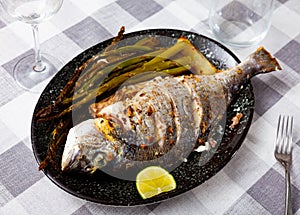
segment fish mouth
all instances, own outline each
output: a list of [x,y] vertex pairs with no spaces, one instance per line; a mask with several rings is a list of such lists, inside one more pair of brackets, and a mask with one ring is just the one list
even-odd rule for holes
[[72,171],[75,170],[82,171],[82,166],[86,167],[84,169],[85,172],[89,172],[91,168],[84,156],[82,157],[79,149],[77,148],[72,148],[67,154],[63,154],[61,164],[61,169],[64,173],[65,172],[72,170]]
[[95,172],[96,169],[92,162],[88,159],[86,155],[82,155],[82,152],[76,147],[77,148],[72,148],[68,153],[63,154],[61,162],[61,170],[64,172],[72,172],[70,171],[78,172],[91,173]]
[[[79,158],[80,157],[75,154],[69,154],[66,159],[62,159],[61,168],[62,171],[65,172],[74,171],[81,172],[90,173],[95,171],[95,168],[91,165],[89,163],[86,159]],[[73,149],[72,151],[74,151]]]

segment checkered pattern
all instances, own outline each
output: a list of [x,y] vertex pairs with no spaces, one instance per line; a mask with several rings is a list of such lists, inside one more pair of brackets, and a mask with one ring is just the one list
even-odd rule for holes
[[[37,171],[37,165],[32,152],[30,140],[30,126],[32,113],[39,95],[26,92],[19,88],[12,77],[12,69],[17,60],[24,55],[31,52],[32,38],[30,27],[11,18],[0,9],[0,137],[0,214],[8,215],[13,214],[23,215],[40,214],[48,215],[62,214],[66,215],[127,214],[147,214],[151,215],[166,214],[260,214],[283,214],[284,206],[284,170],[274,158],[273,153],[274,135],[276,131],[276,124],[279,113],[286,113],[293,114],[295,118],[294,133],[294,139],[295,145],[293,153],[294,159],[291,176],[292,180],[292,200],[294,213],[300,215],[300,145],[300,19],[300,0],[275,0],[276,5],[272,25],[267,37],[260,43],[272,52],[279,60],[284,69],[280,72],[254,78],[252,82],[255,94],[255,116],[249,132],[242,146],[235,156],[225,168],[207,182],[188,192],[176,198],[160,203],[147,206],[123,208],[105,206],[85,201],[66,193],[55,185],[42,173]],[[67,62],[85,49],[115,35],[121,25],[126,25],[127,32],[151,28],[174,28],[193,31],[213,37],[207,25],[208,12],[211,0],[91,0],[87,1],[77,0],[65,0],[62,9],[50,20],[40,25],[42,47],[44,51],[51,53],[59,57],[63,64]],[[242,59],[252,51],[254,47],[243,49],[231,49]],[[42,90],[51,79],[47,79],[36,87]]]

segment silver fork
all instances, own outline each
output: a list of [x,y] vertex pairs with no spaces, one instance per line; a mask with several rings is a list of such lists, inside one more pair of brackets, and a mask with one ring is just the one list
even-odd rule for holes
[[276,134],[275,150],[274,154],[276,159],[280,162],[285,169],[286,188],[285,207],[285,215],[292,215],[291,195],[290,174],[290,168],[292,160],[292,137],[293,117],[291,116],[285,116],[280,115],[278,120],[277,135]]

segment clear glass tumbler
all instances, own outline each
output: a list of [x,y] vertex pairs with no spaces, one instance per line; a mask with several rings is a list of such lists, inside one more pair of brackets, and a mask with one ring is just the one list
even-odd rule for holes
[[224,43],[231,46],[238,47],[248,47],[255,44],[259,43],[266,35],[269,29],[270,28],[274,5],[274,0],[213,0],[210,11],[209,18],[209,25],[212,31],[217,38]]

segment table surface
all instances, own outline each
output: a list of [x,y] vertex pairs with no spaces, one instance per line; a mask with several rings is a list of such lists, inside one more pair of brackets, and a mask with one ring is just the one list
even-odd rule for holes
[[[42,214],[46,215],[63,214],[147,214],[151,215],[170,214],[284,214],[284,170],[274,158],[273,154],[277,120],[280,114],[293,114],[295,118],[293,140],[294,144],[292,173],[292,200],[294,213],[300,215],[300,145],[300,8],[300,0],[275,0],[275,9],[271,28],[266,38],[258,46],[241,49],[230,48],[242,60],[260,45],[265,46],[280,62],[284,71],[256,77],[252,79],[255,96],[255,112],[251,127],[247,136],[241,147],[234,157],[223,169],[207,182],[180,196],[161,203],[138,207],[113,207],[100,205],[83,200],[66,193],[55,185],[41,172],[37,170],[37,164],[33,155],[30,140],[30,131],[32,112],[40,95],[24,91],[12,78],[12,68],[19,59],[32,51],[32,35],[30,26],[12,19],[0,9],[0,194],[0,214]],[[210,1],[200,0],[91,0],[87,1],[75,0],[65,0],[62,8],[53,18],[40,25],[42,50],[59,57],[64,65],[84,50],[116,34],[121,25],[125,25],[127,32],[151,28],[172,28],[193,31],[214,38],[207,23]],[[47,80],[35,87],[41,91],[51,79]]]

